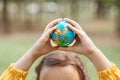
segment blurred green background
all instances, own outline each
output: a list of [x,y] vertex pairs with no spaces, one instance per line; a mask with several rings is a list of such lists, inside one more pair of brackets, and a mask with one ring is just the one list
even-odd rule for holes
[[[49,22],[57,18],[63,18],[67,17],[72,19],[78,22],[94,42],[99,49],[103,52],[110,61],[114,63],[120,68],[120,61],[119,63],[120,57],[120,7],[120,0],[0,0],[0,74],[10,65],[8,64],[14,63],[22,56],[23,56],[26,51],[31,47],[40,36],[45,27],[48,23]],[[80,55],[80,56],[85,63],[87,68],[88,68],[91,79],[92,80],[96,80],[98,79],[95,68],[94,67],[90,61],[85,57]],[[31,68],[29,74],[27,78],[27,80],[35,80],[36,76],[35,72],[34,71],[35,67],[40,60],[41,59],[38,59]]]

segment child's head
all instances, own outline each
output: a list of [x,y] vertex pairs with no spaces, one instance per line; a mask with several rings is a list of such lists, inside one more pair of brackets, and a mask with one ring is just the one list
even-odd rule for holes
[[61,51],[56,51],[52,52],[43,58],[43,59],[40,63],[36,68],[37,78],[37,80],[89,80],[89,75],[88,77],[87,71],[83,63],[76,55],[72,53],[72,54],[67,52]]

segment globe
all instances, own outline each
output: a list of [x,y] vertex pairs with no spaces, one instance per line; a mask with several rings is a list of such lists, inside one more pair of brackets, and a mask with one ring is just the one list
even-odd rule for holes
[[52,40],[56,45],[61,46],[67,46],[73,42],[76,35],[76,33],[71,30],[67,27],[69,23],[65,21],[61,21],[59,22],[54,26],[56,26],[56,30],[53,31],[50,35]]

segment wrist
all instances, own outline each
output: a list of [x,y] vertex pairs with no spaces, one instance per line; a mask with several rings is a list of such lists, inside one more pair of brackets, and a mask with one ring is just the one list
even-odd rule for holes
[[99,49],[95,47],[92,51],[91,49],[91,53],[90,51],[86,56],[87,57],[90,59],[96,56],[97,56],[97,55],[102,53]]
[[97,70],[103,70],[107,69],[111,67],[111,62],[106,58],[108,57],[104,57],[106,56],[97,48],[96,48],[93,53],[92,53],[88,55],[87,56],[89,60],[93,63]]
[[42,54],[41,50],[38,50],[34,48],[31,48],[27,53],[31,55],[34,59],[38,59],[41,55],[42,57],[43,52]]

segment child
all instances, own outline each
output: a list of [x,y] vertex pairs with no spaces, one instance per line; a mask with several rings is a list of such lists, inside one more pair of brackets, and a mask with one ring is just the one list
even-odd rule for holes
[[[56,29],[56,28],[54,25],[58,22],[62,20],[62,19],[57,19],[49,23],[46,27],[43,33],[36,43],[34,44],[32,48],[27,51],[26,54],[15,63],[13,64],[1,75],[0,80],[25,80],[29,69],[31,66],[35,61],[37,59],[43,55],[47,54],[52,51],[59,50],[74,52],[86,56],[94,65],[97,71],[98,77],[99,75],[99,80],[120,80],[120,71],[116,66],[116,65],[110,62],[104,55],[94,44],[91,40],[83,30],[79,24],[74,21],[67,18],[64,19],[64,20],[70,23],[68,26],[68,28],[69,28],[75,32],[76,32],[77,35],[76,42],[72,47],[52,47],[50,44],[50,33]],[[38,74],[37,80],[89,80],[88,76],[84,67],[82,63],[78,58],[73,55],[69,54],[65,54],[65,52],[60,51],[56,51],[58,52],[52,53],[44,58],[41,63],[41,65],[36,68],[36,71]],[[54,56],[56,55],[60,56],[58,57]],[[77,66],[79,64],[80,64],[78,67],[77,69]],[[64,62],[66,63],[61,63]],[[66,61],[68,62],[65,62]],[[78,63],[75,63],[76,62]]]

